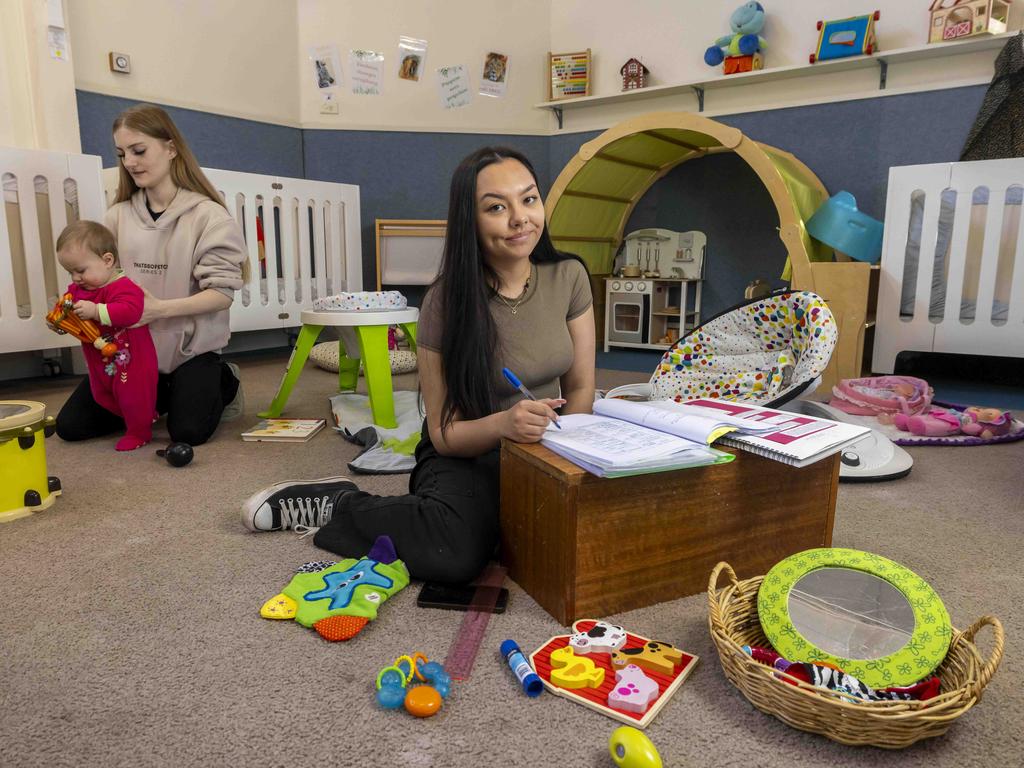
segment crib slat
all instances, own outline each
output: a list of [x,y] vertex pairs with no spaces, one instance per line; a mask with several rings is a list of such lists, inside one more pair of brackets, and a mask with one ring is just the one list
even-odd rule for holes
[[960,324],[960,313],[968,243],[974,186],[969,184],[953,186],[957,192],[952,234],[950,240],[949,252],[947,256],[945,303],[941,323]]
[[[1008,300],[1007,327],[1011,336],[1024,339],[1024,297],[1024,203],[1016,207],[1016,214],[1018,218],[1017,239],[1014,250],[1011,285]],[[1024,340],[1020,343],[1024,347]]]
[[995,293],[995,284],[999,257],[1003,219],[1005,211],[1006,187],[992,185],[990,189],[989,203],[984,228],[984,237],[979,274],[974,323],[992,327],[993,304]]
[[322,199],[313,199],[313,234],[315,250],[322,264],[318,271],[318,288],[320,296],[327,296],[330,292],[327,288],[327,282],[328,272],[333,277],[337,269],[332,258],[333,254],[327,254],[325,233],[324,228],[325,205]]

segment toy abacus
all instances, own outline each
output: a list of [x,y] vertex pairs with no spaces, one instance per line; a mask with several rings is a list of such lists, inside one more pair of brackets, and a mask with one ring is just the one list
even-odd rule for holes
[[58,334],[69,334],[83,342],[94,346],[104,358],[111,358],[117,351],[117,345],[101,333],[99,328],[93,321],[80,318],[73,312],[74,299],[70,293],[65,293],[57,302],[54,307],[46,316],[48,326]]

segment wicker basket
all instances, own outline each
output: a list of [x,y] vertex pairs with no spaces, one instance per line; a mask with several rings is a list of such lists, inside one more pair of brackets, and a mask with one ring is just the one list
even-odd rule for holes
[[[710,631],[726,676],[754,706],[796,728],[820,734],[846,745],[869,745],[892,749],[906,747],[920,740],[944,734],[958,717],[976,704],[999,665],[1003,654],[1004,635],[1001,623],[994,616],[983,616],[964,632],[954,629],[947,657],[936,670],[942,685],[940,695],[927,701],[894,701],[850,703],[836,692],[806,684],[788,676],[783,680],[778,672],[754,660],[740,649],[742,645],[769,646],[757,615],[757,595],[763,576],[740,581],[727,563],[721,562],[712,570],[708,590]],[[994,643],[988,661],[983,661],[973,641],[977,632],[986,625],[993,627]],[[724,570],[732,583],[718,590],[718,580]]]

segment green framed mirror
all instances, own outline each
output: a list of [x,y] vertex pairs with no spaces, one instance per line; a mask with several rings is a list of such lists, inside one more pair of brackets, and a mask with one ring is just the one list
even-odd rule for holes
[[822,548],[800,552],[779,562],[766,575],[758,592],[758,614],[763,631],[777,652],[791,661],[822,663],[835,666],[874,688],[910,685],[929,675],[945,658],[952,634],[948,613],[939,597],[927,582],[904,566],[881,556],[852,549]]

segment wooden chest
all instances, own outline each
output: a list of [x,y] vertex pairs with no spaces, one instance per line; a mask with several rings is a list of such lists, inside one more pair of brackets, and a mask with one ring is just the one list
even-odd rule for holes
[[515,581],[564,626],[579,618],[597,618],[705,591],[713,566],[726,559],[741,579],[763,574],[780,559],[804,549],[831,545],[839,466],[839,454],[800,469],[743,451],[735,451],[736,459],[728,464],[612,479],[598,478],[538,444],[525,445],[503,441],[501,452],[501,507],[502,561]]

